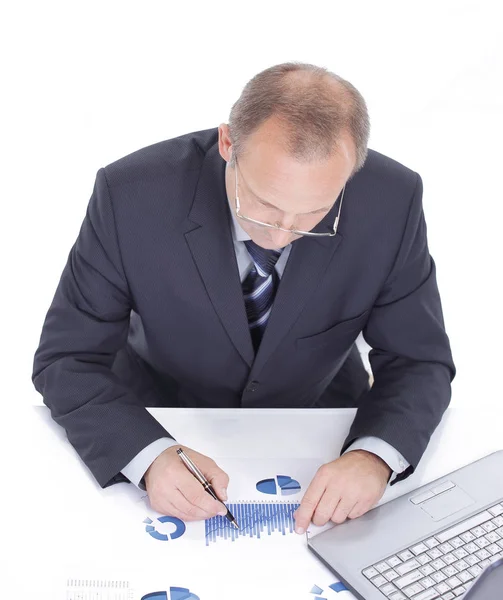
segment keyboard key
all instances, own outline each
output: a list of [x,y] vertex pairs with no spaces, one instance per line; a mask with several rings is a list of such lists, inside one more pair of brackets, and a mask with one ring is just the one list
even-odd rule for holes
[[501,539],[501,538],[497,532],[496,531],[492,531],[494,532],[487,533],[485,537],[491,542],[494,543]]
[[437,571],[436,573],[432,573],[431,576],[432,579],[438,583],[442,583],[441,582],[446,580],[447,579],[447,575],[445,575],[441,572],[443,571]]
[[464,548],[467,553],[468,554],[472,554],[476,552],[479,548],[475,543],[471,542],[467,544],[466,544]]
[[397,591],[398,591],[395,586],[389,583],[381,587],[380,586],[380,590],[384,595],[389,596],[393,593]]
[[474,577],[478,577],[478,576],[483,570],[480,566],[476,565],[473,566],[468,569],[468,570],[473,576]]
[[443,594],[450,591],[450,589],[448,585],[444,583],[439,583],[439,584],[435,586],[435,588],[438,592],[439,594]]
[[424,542],[430,549],[435,547],[439,545],[440,541],[439,543],[434,537],[428,539]]
[[485,549],[492,555],[494,555],[500,552],[500,547],[496,544],[491,544]]
[[402,577],[395,580],[394,583],[398,588],[402,589],[418,581],[423,578],[423,574],[418,570],[410,573]]
[[364,570],[363,569],[363,574],[369,579],[370,579],[378,575],[379,575],[379,573],[375,568],[371,567]]
[[486,559],[490,557],[491,555],[485,549],[481,549],[474,554],[479,557],[481,561]]
[[402,562],[397,556],[392,556],[386,561],[390,567],[394,568],[396,566]]
[[447,576],[441,571],[436,572],[431,574],[431,578],[435,580],[435,582],[440,583],[446,580],[447,578]]
[[466,531],[470,530],[480,524],[485,522],[491,519],[492,515],[488,511],[484,511],[452,527],[445,531],[440,533],[435,536],[437,540],[441,543],[443,543],[452,538],[460,535]]
[[444,554],[448,554],[448,553],[453,551],[455,549],[450,545],[451,544],[447,542],[442,544],[438,547],[440,551]]
[[503,514],[503,508],[501,505],[497,505],[487,510],[495,517]]
[[482,527],[478,526],[474,528],[471,531],[475,537],[479,538],[480,537],[484,535],[485,535],[485,531]]
[[446,580],[447,585],[448,585],[453,589],[461,585],[461,581],[456,577],[458,576],[454,576]]
[[475,565],[480,562],[480,560],[477,556],[473,554],[473,555],[466,556],[464,560],[471,566]]
[[428,563],[432,560],[430,556],[426,553],[425,553],[416,557],[417,561],[422,565],[424,565]]
[[448,592],[448,593],[444,595],[439,599],[442,600],[453,600],[455,597],[453,593],[452,592]]
[[477,539],[473,542],[479,546],[479,548],[484,548],[490,544],[490,543],[485,537],[481,537]]
[[438,598],[438,593],[432,588],[413,596],[413,600],[433,600]]
[[473,579],[473,575],[467,570],[458,573],[457,577],[464,583],[465,583]]
[[465,594],[466,589],[464,586],[460,586],[460,587],[453,590],[455,597],[461,596],[464,592]]
[[447,567],[446,566],[445,562],[441,559],[437,559],[431,563],[432,565],[437,571],[445,567]]
[[393,581],[397,578],[399,577],[398,573],[392,569],[389,570],[382,574],[389,582]]
[[420,543],[410,548],[410,551],[416,556],[425,552],[429,549],[424,543]]
[[396,566],[395,570],[401,575],[404,575],[409,572],[413,570],[418,568],[420,565],[416,559],[413,559]]
[[457,557],[458,559],[462,559],[466,557],[468,554],[468,552],[463,548],[457,548],[453,553],[453,555]]
[[423,573],[424,576],[428,576],[432,573],[436,571],[434,569],[430,564],[423,566],[419,569],[421,573]]
[[387,583],[387,580],[381,575],[377,575],[379,576],[375,577],[371,580],[373,584],[377,587],[381,587],[383,585]]
[[398,592],[393,594],[389,597],[390,599],[391,600],[406,600],[406,596],[400,592]]
[[403,590],[403,591],[407,596],[412,597],[425,589],[418,583],[414,583],[414,584]]
[[434,548],[430,550],[429,550],[427,554],[433,559],[437,559],[444,555],[443,554],[438,548]]
[[462,559],[463,560],[458,561],[452,565],[458,570],[456,571],[463,571],[469,567],[470,566],[466,561]]
[[457,561],[458,559],[451,553],[449,553],[442,557],[442,558],[447,565],[449,565]]
[[399,558],[405,562],[415,557],[414,556],[409,550],[407,550],[403,552],[399,554],[398,553]]
[[431,578],[429,577],[425,577],[425,578],[420,580],[419,583],[426,589],[428,589],[434,586],[435,585],[435,581]]
[[454,548],[458,548],[464,545],[465,542],[459,537],[455,537],[448,541]]
[[471,532],[467,531],[460,536],[463,541],[467,543],[472,542],[475,538],[475,537]]
[[502,527],[503,525],[503,516],[499,516],[492,519],[492,522],[498,527]]
[[452,577],[457,575],[458,571],[452,566],[449,566],[443,569],[444,574],[448,577]]
[[489,521],[483,524],[482,523],[482,528],[488,533],[498,528],[491,522],[493,521]]

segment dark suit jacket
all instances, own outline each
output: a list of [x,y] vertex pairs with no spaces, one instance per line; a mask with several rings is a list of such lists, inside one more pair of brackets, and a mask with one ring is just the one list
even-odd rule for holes
[[[364,167],[347,183],[338,234],[333,238],[295,240],[259,351],[254,357],[229,223],[230,215],[224,180],[225,164],[218,151],[217,128],[191,133],[143,148],[99,170],[83,224],[70,254],[49,310],[34,359],[33,382],[58,423],[65,428],[69,439],[102,487],[120,479],[119,472],[143,447],[168,433],[144,408],[151,405],[211,407],[313,407],[344,361],[361,330],[372,349],[370,356],[375,382],[362,400],[342,451],[358,436],[378,436],[400,451],[411,465],[395,482],[413,473],[449,402],[455,369],[444,325],[433,260],[429,253],[422,204],[422,180],[417,173],[371,149]],[[334,223],[335,205],[319,226]],[[129,358],[116,361],[120,348]]]

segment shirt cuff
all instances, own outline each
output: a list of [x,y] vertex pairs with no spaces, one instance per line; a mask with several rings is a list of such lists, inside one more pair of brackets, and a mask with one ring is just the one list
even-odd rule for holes
[[121,471],[128,479],[140,489],[145,490],[145,487],[142,481],[144,474],[157,457],[166,449],[174,445],[180,445],[174,438],[163,437],[151,443],[136,455]]
[[359,449],[368,451],[378,456],[391,468],[394,473],[401,473],[407,469],[410,465],[400,452],[399,452],[392,446],[380,438],[373,436],[365,436],[360,438],[359,438],[348,447],[344,453]]

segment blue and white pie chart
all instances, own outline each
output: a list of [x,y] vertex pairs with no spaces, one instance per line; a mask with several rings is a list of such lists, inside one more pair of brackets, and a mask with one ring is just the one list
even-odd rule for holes
[[272,495],[280,495],[284,496],[296,494],[301,491],[301,486],[297,481],[286,475],[277,475],[276,477],[262,480],[256,483],[256,489],[262,493]]
[[[145,531],[153,538],[162,541],[174,540],[180,537],[185,533],[186,529],[185,523],[181,520],[175,517],[167,516],[161,516],[154,521],[148,517],[142,522],[146,523]],[[163,528],[168,528],[170,531],[164,531]]]
[[200,600],[200,598],[194,594],[191,593],[188,588],[176,587],[170,587],[169,592],[162,591],[150,593],[143,596],[140,600]]

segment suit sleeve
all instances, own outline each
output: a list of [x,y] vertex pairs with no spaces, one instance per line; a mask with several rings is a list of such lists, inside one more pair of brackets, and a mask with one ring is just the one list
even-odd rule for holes
[[132,302],[120,255],[113,208],[104,169],[100,169],[97,174],[93,192],[77,239],[71,250],[43,326],[39,346],[35,353],[32,378],[35,388],[43,395],[44,403],[50,408],[53,419],[65,429],[69,440],[102,487],[127,479],[119,472],[129,461],[153,441],[170,435],[148,412],[142,403],[114,374],[111,369],[117,351],[126,343]]
[[365,436],[376,436],[390,444],[406,458],[411,465],[394,479],[392,485],[413,473],[451,399],[451,383],[455,375],[449,340],[445,330],[440,297],[437,285],[435,263],[428,250],[426,226],[422,204],[422,181],[418,173],[401,243],[392,269],[370,313],[369,319],[363,330],[363,336],[370,346],[369,359],[374,377],[374,384],[361,401],[342,452],[357,438]]

